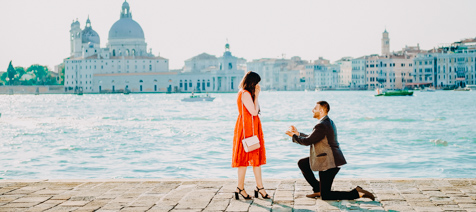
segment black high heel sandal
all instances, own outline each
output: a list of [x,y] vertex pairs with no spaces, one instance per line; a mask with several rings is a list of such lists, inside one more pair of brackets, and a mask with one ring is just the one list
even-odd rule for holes
[[263,194],[258,191],[263,190],[264,190],[264,186],[263,188],[258,188],[256,185],[256,189],[258,190],[254,190],[255,196],[255,198],[258,198],[258,192],[262,197],[264,199],[270,199],[269,195],[267,193],[264,197]]
[[245,191],[245,189],[241,189],[238,187],[236,188],[240,191],[238,192],[235,191],[234,194],[235,192],[235,199],[238,200],[239,200],[239,195],[237,194],[240,194],[243,198],[249,200],[247,199],[251,199],[251,198],[248,194],[246,197],[240,192]]

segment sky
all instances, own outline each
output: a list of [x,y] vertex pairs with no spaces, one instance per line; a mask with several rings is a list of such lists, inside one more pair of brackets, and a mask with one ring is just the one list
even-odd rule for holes
[[[376,0],[336,0],[332,1],[308,0],[285,1],[281,0],[127,0],[130,5],[133,19],[139,23],[144,31],[147,44],[154,54],[169,59],[170,69],[181,69],[185,60],[204,52],[218,56],[223,54],[225,45],[228,39],[233,55],[250,60],[262,58],[290,58],[297,55],[306,60],[314,60],[321,57],[334,61],[346,56],[355,57],[380,53],[382,32],[386,29],[389,33],[391,51],[401,50],[405,45],[412,46],[419,44],[422,49],[430,49],[466,38],[476,37],[476,1],[470,0],[400,0],[396,1]],[[101,47],[106,47],[109,29],[119,18],[123,0],[1,0],[2,8],[0,12],[0,73],[6,70],[11,59],[14,66],[28,67],[33,64],[47,65],[51,70],[70,54],[69,32],[72,21],[78,19],[83,29],[89,14],[93,29],[100,35]]]

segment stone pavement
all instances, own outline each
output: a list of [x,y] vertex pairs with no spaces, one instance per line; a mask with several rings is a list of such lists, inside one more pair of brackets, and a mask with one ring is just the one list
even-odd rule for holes
[[[0,211],[129,211],[257,211],[355,211],[471,211],[476,212],[476,179],[336,179],[333,190],[349,190],[358,185],[373,192],[377,197],[376,201],[364,199],[337,201],[324,201],[320,199],[311,199],[304,196],[312,190],[303,179],[265,180],[265,187],[273,199],[264,201],[261,197],[250,200],[234,200],[233,196],[236,186],[236,181],[229,179],[190,180],[174,179],[166,179],[152,180],[144,179],[96,180],[0,180]],[[247,181],[245,187],[249,195],[253,194],[254,181]]]

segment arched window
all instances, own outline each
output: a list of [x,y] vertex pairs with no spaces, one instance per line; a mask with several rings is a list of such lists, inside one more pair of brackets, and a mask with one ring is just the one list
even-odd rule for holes
[[130,54],[130,52],[128,48],[125,53],[125,56],[129,56]]
[[135,51],[136,50],[132,49],[131,54],[133,56],[135,56]]
[[120,49],[119,52],[118,56],[122,56],[122,51]]
[[228,66],[229,70],[233,69],[232,68],[232,63],[229,63]]
[[112,55],[113,57],[116,56],[116,51],[114,49],[112,53],[114,54]]
[[143,83],[143,80],[138,81],[141,83]]

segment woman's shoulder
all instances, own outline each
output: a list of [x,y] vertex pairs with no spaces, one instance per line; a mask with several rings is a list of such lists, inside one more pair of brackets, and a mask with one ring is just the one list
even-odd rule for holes
[[247,90],[245,89],[240,89],[238,92],[239,94],[244,93],[246,93],[250,95],[252,94]]

